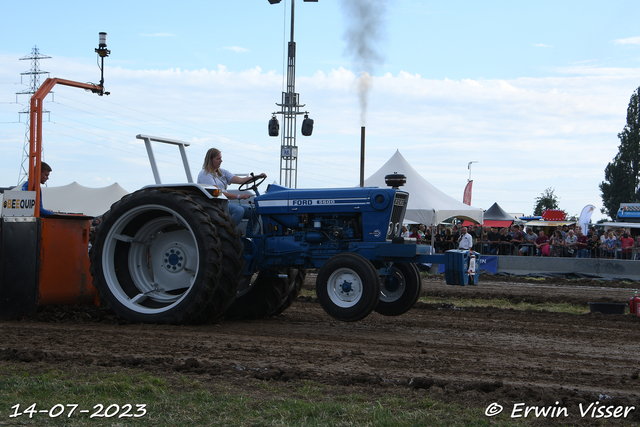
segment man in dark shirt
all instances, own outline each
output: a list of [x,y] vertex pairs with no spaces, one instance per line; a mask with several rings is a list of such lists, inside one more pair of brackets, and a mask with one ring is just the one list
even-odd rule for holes
[[[52,171],[51,167],[45,162],[41,162],[41,178],[40,183],[43,184],[49,179],[50,172]],[[46,217],[52,215],[54,212],[43,208],[42,193],[40,195],[40,217]],[[29,191],[29,181],[26,181],[23,185],[21,189],[23,191]]]
[[508,232],[508,228],[502,228],[500,234],[500,255],[511,255],[511,237]]
[[492,228],[491,229],[488,234],[488,239],[490,243],[490,255],[494,255],[498,254],[499,248],[500,239],[500,235],[498,231],[496,229]]
[[518,250],[520,245],[524,243],[524,234],[520,231],[520,227],[518,225],[514,225],[513,228],[513,236],[511,240],[512,247],[514,252]]

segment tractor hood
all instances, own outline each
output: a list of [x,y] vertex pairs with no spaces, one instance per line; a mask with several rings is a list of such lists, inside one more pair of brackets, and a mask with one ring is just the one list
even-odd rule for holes
[[372,187],[308,189],[292,189],[271,184],[266,193],[253,199],[260,215],[267,216],[272,220],[290,229],[302,229],[306,226],[321,227],[328,223],[336,224],[338,220],[346,223],[354,220],[361,225],[357,228],[362,231],[364,241],[384,241],[398,236],[404,217],[408,201],[408,193],[397,189]]
[[379,211],[384,210],[393,202],[397,190],[389,188],[367,187],[340,188],[304,189],[292,189],[273,184],[272,183],[264,194],[253,199],[262,214],[270,215],[291,213],[296,211],[300,213],[322,213],[355,212],[373,210]]

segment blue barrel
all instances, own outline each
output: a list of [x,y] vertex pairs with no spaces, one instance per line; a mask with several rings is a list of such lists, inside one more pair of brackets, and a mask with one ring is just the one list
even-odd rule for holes
[[[445,275],[446,283],[450,285],[457,285],[461,286],[478,284],[479,262],[479,253],[466,250],[450,250],[445,252]],[[469,268],[469,263],[472,253],[474,254],[476,261],[476,272],[473,276],[469,276],[468,272]],[[470,277],[472,278],[470,283]]]

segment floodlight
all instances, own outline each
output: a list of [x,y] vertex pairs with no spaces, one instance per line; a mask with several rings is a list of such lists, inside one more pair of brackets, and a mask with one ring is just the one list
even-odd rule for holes
[[109,56],[110,52],[107,48],[107,33],[105,32],[100,32],[99,35],[99,47],[95,49],[95,52],[102,58]]
[[273,137],[277,137],[279,134],[279,123],[275,115],[275,113],[272,118],[271,118],[269,122],[268,127],[269,136]]
[[107,33],[105,32],[100,32],[99,35],[99,47],[104,48],[108,47],[107,46]]
[[307,114],[305,114],[302,126],[301,132],[303,136],[311,136],[313,129],[314,120],[309,118]]

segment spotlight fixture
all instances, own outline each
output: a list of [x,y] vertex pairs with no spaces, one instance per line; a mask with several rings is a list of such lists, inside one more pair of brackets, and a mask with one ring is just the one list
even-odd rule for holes
[[307,136],[311,136],[313,129],[314,120],[309,118],[307,113],[305,114],[303,122],[301,131],[302,135]]
[[105,95],[109,95],[109,92],[104,91],[104,76],[103,72],[104,66],[104,58],[109,56],[111,52],[107,48],[107,32],[99,32],[99,46],[95,50],[95,51],[100,59],[100,61],[98,65],[101,71],[100,90],[95,92],[100,96]]
[[268,126],[268,128],[269,136],[273,137],[277,137],[279,134],[279,123],[275,115],[275,113],[270,120]]

